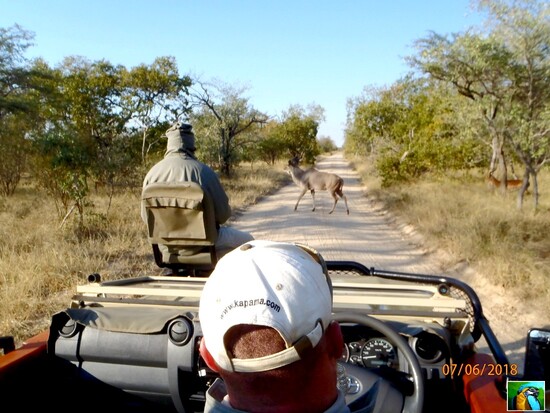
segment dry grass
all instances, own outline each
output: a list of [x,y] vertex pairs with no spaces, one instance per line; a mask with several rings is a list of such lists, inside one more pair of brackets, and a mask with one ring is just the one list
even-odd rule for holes
[[[76,285],[84,283],[89,274],[97,272],[106,280],[146,274],[160,274],[161,270],[155,265],[139,213],[140,188],[116,195],[110,208],[106,195],[93,194],[83,230],[78,229],[70,222],[62,228],[53,204],[31,185],[18,189],[14,197],[0,200],[0,335],[13,335],[17,344],[48,327],[51,315],[67,306]],[[369,194],[384,203],[386,207],[415,227],[429,245],[443,249],[458,260],[465,259],[481,274],[513,291],[522,299],[540,302],[547,308],[550,303],[548,281],[550,274],[550,173],[546,170],[540,179],[541,205],[536,216],[532,211],[532,196],[527,196],[522,213],[515,208],[515,195],[504,198],[489,190],[480,173],[442,178],[435,177],[388,191],[382,189],[367,160],[352,160],[367,187]],[[272,167],[263,164],[245,165],[237,170],[231,180],[222,180],[236,214],[290,180],[282,162]]]
[[[101,193],[95,193],[90,197],[93,207],[88,208],[83,228],[77,228],[70,219],[62,228],[54,206],[37,188],[26,186],[17,190],[15,196],[8,198],[0,198],[0,309],[0,336],[9,335],[14,337],[18,346],[25,339],[49,327],[51,315],[67,306],[76,286],[85,283],[89,274],[98,272],[104,280],[143,275],[160,274],[161,270],[154,264],[151,248],[147,242],[146,229],[140,217],[140,188],[118,194],[113,199],[109,208],[108,197]],[[223,180],[232,206],[236,213],[288,181],[288,175],[284,172],[282,163],[271,167],[259,164],[245,165],[238,169],[231,180]]]
[[248,206],[254,204],[261,198],[272,193],[277,189],[291,181],[289,176],[284,169],[286,162],[280,161],[272,166],[268,166],[264,163],[258,163],[242,165],[239,169],[234,172],[230,179],[222,179],[222,183],[229,195],[231,205],[233,209],[237,214]]
[[539,177],[539,207],[535,214],[532,194],[526,195],[521,212],[516,206],[517,192],[511,191],[504,197],[489,187],[482,171],[465,174],[458,173],[453,176],[424,178],[418,182],[386,190],[380,189],[380,183],[370,167],[371,163],[356,158],[353,162],[369,190],[369,194],[385,204],[388,209],[414,227],[422,236],[429,247],[442,249],[453,256],[456,262],[464,260],[493,284],[498,284],[513,292],[519,299],[532,301],[534,307],[547,308],[550,304],[550,198],[550,171],[544,170]]

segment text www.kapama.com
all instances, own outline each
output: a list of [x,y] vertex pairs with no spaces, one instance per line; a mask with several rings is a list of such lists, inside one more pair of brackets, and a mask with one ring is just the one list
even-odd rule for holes
[[227,313],[231,310],[237,308],[244,308],[252,306],[265,306],[269,307],[275,311],[279,313],[281,309],[280,305],[268,299],[260,298],[255,299],[245,300],[234,300],[234,302],[227,306],[225,308],[222,312],[220,317],[222,320]]

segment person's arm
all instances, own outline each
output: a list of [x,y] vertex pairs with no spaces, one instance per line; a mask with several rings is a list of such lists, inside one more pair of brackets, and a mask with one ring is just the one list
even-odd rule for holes
[[[144,223],[147,224],[147,213],[143,201],[141,201],[140,204],[141,217]],[[143,182],[142,187],[142,192],[148,184],[148,177],[147,175]]]
[[210,169],[206,180],[203,180],[203,186],[210,195],[213,201],[215,211],[216,221],[219,225],[223,224],[230,218],[232,211],[229,203],[229,199],[217,175],[213,170]]

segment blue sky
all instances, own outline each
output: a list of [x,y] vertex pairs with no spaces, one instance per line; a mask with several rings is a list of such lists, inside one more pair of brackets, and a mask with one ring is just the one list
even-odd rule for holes
[[366,86],[388,86],[410,71],[403,57],[413,54],[412,43],[432,31],[442,34],[461,32],[482,22],[480,15],[471,11],[468,0],[365,0],[361,1],[249,0],[217,1],[155,0],[96,0],[90,1],[68,0],[0,0],[0,27],[6,28],[17,24],[35,34],[34,46],[28,50],[27,57],[41,57],[54,67],[68,56],[79,55],[94,61],[102,59],[131,68],[142,63],[149,64],[158,56],[175,56],[181,74],[189,74],[205,81],[216,79],[247,89],[244,94],[253,107],[272,116],[278,116],[292,105],[320,104],[325,110],[326,121],[320,125],[319,135],[330,136],[338,146],[343,144],[347,99],[359,96]]

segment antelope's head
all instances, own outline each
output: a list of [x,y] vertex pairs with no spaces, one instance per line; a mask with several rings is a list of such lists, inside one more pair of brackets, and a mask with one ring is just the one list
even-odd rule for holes
[[297,157],[299,156],[294,156],[293,158],[288,161],[288,165],[293,167],[297,167],[299,165],[301,158]]
[[291,177],[292,175],[292,170],[293,166],[290,162],[290,160],[288,164],[285,168],[284,167],[285,172],[289,174]]

